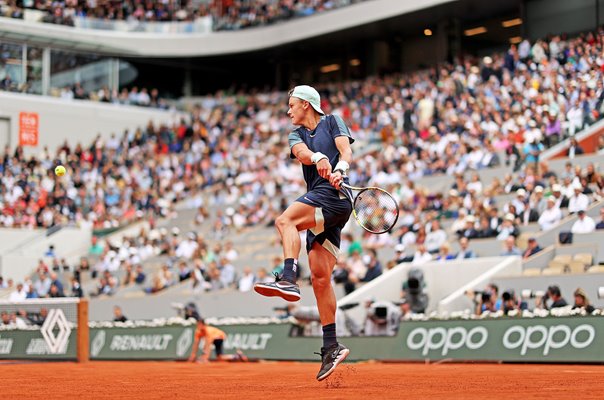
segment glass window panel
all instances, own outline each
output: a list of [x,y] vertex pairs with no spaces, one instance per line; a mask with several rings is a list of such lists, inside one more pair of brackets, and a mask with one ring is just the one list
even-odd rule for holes
[[110,82],[110,76],[111,58],[90,54],[55,50],[51,50],[51,69],[50,88],[51,94],[56,96],[83,99],[92,98],[96,100],[99,92],[108,89]]
[[24,71],[22,63],[22,45],[0,42],[0,90],[13,91],[22,91],[24,80]]
[[27,46],[27,80],[25,90],[27,93],[42,94],[42,86],[43,48],[32,46]]

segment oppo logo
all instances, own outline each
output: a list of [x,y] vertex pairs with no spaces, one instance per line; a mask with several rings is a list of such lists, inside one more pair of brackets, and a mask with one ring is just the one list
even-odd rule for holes
[[[519,350],[522,356],[526,355],[529,350],[537,350],[544,356],[549,355],[551,351],[569,346],[575,349],[584,349],[594,342],[596,334],[595,328],[591,325],[583,324],[574,328],[564,325],[555,325],[549,326],[539,325],[525,326],[515,325],[508,328],[503,335],[501,343],[506,350]],[[431,352],[437,352],[444,357],[452,351],[464,348],[470,350],[477,350],[483,347],[488,340],[489,332],[484,326],[476,326],[469,330],[462,326],[457,326],[450,328],[437,327],[428,329],[424,328],[417,328],[411,331],[407,337],[406,343],[409,350],[421,350],[421,355],[426,356]]]
[[511,326],[505,333],[503,337],[503,346],[508,349],[516,349],[520,348],[520,354],[525,356],[528,350],[539,349],[543,348],[542,355],[547,356],[551,349],[559,349],[569,345],[576,349],[583,349],[590,345],[595,339],[595,329],[592,325],[582,324],[573,329],[566,325],[555,325],[548,327],[541,325],[536,325],[527,327],[519,326]]
[[488,338],[488,332],[486,328],[481,326],[474,327],[468,331],[466,328],[459,326],[447,329],[440,327],[428,329],[422,328],[417,328],[411,331],[407,338],[407,347],[412,350],[422,350],[422,355],[426,356],[431,351],[440,350],[441,355],[447,355],[450,350],[457,350],[464,346],[472,350],[480,349],[486,342]]

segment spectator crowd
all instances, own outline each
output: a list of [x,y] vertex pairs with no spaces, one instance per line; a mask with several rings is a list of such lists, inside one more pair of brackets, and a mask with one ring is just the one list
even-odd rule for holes
[[85,91],[79,83],[75,83],[73,86],[69,85],[59,89],[54,89],[52,95],[60,98],[64,100],[71,100],[75,99],[96,101],[100,102],[107,103],[164,109],[169,109],[170,107],[165,99],[159,97],[159,93],[158,89],[154,88],[150,90],[146,88],[139,88],[135,85],[129,89],[124,87],[118,92],[117,90],[111,91],[106,85],[97,91]]
[[235,30],[271,24],[296,18],[312,15],[367,0],[234,0],[178,1],[174,0],[152,1],[133,0],[123,1],[87,1],[67,0],[58,2],[38,0],[30,2],[24,2],[13,0],[2,0],[0,4],[0,10],[4,16],[20,19],[24,18],[25,9],[33,9],[44,12],[41,22],[71,26],[75,26],[77,18],[87,18],[114,21],[158,22],[181,21],[193,21],[201,17],[212,16],[214,30]]
[[[20,302],[28,299],[49,298],[74,297],[83,297],[84,294],[80,284],[80,269],[75,270],[68,287],[68,285],[63,279],[64,273],[70,271],[70,267],[67,264],[64,259],[52,258],[41,258],[38,263],[34,272],[31,277],[28,277],[22,282],[15,283],[10,277],[5,283],[3,277],[0,277],[0,290],[6,290],[8,293],[8,300],[14,302]],[[49,265],[48,260],[53,260]]]
[[[507,53],[411,73],[370,78],[360,81],[329,84],[321,87],[324,111],[341,115],[361,143],[377,143],[380,149],[357,152],[349,174],[354,185],[375,184],[391,191],[403,209],[400,226],[388,235],[345,236],[334,276],[350,292],[403,260],[420,268],[425,262],[477,257],[468,244],[477,238],[496,238],[502,242],[502,253],[531,257],[541,249],[535,239],[522,251],[515,241],[526,226],[536,223],[542,232],[553,228],[566,214],[577,214],[581,223],[572,229],[586,233],[602,223],[585,219],[585,210],[603,197],[604,179],[596,164],[582,168],[571,160],[583,151],[575,140],[568,154],[571,158],[563,173],[554,173],[540,157],[542,151],[600,119],[604,92],[602,83],[604,31],[571,39],[559,36],[511,47]],[[151,125],[104,139],[99,136],[91,144],[65,143],[54,151],[45,148],[40,154],[26,157],[21,148],[5,149],[0,159],[0,225],[27,228],[71,224],[99,229],[115,227],[144,217],[152,222],[153,230],[116,246],[104,246],[93,269],[99,282],[93,294],[113,294],[119,286],[140,285],[149,293],[156,293],[182,280],[192,280],[194,290],[216,290],[229,287],[248,291],[256,280],[267,279],[271,271],[256,272],[246,269],[239,274],[221,246],[229,231],[239,231],[251,226],[270,225],[293,197],[304,190],[299,165],[288,161],[287,131],[292,127],[284,112],[287,96],[284,92],[219,92],[191,108],[189,117],[171,125]],[[192,232],[184,236],[154,228],[156,219],[175,216],[178,201],[198,211],[194,224],[213,227],[206,238]],[[443,192],[421,187],[423,177],[446,174],[455,176],[452,186]],[[515,172],[487,183],[480,180],[477,170],[511,164]],[[161,254],[166,262],[149,278],[142,263]],[[396,258],[385,263],[377,258],[377,249],[395,245]],[[51,173],[58,162],[68,167],[68,173],[60,178]],[[210,250],[209,239],[217,240],[219,248]],[[451,253],[452,242],[458,242],[459,252]],[[277,259],[272,272],[280,271]],[[26,282],[20,292],[34,285]]]
[[240,256],[231,241],[215,241],[211,245],[209,239],[192,231],[182,234],[178,228],[159,228],[148,231],[142,230],[136,236],[126,237],[119,243],[95,240],[89,254],[97,261],[91,266],[87,258],[84,264],[86,268],[77,268],[82,271],[89,270],[92,278],[97,279],[91,295],[113,295],[121,288],[132,287],[150,294],[155,294],[179,283],[188,282],[193,293],[231,289],[250,291],[256,282],[274,280],[273,274],[282,272],[282,265],[280,259],[276,258],[270,272],[267,268],[254,271],[247,266],[239,270],[235,267]]
[[25,329],[32,326],[42,326],[48,316],[48,310],[46,307],[42,307],[36,312],[28,312],[24,309],[19,309],[16,311],[0,311],[0,328]]
[[482,315],[486,313],[492,313],[503,312],[506,316],[512,312],[521,312],[529,309],[529,300],[534,299],[534,310],[550,310],[558,308],[569,308],[573,310],[584,310],[587,314],[591,314],[595,309],[590,300],[585,290],[579,287],[573,293],[573,302],[569,303],[563,296],[561,289],[558,285],[551,285],[544,291],[536,291],[526,290],[525,293],[517,293],[513,290],[506,290],[500,295],[498,285],[491,283],[482,291],[468,293],[476,305],[475,315]]

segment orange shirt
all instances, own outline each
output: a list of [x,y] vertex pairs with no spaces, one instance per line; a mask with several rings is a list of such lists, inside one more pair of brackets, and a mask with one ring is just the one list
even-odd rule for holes
[[200,339],[203,337],[212,342],[217,339],[222,339],[222,340],[226,339],[226,333],[221,330],[217,328],[210,326],[206,326],[205,329],[205,336],[204,333],[203,335],[201,330],[197,329],[195,335],[196,335],[196,339]]

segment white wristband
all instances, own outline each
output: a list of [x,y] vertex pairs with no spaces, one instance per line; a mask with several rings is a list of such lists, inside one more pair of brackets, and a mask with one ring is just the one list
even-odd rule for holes
[[313,164],[317,164],[321,159],[328,159],[328,157],[322,153],[320,152],[315,152],[311,157],[311,161]]
[[346,175],[348,170],[349,170],[349,166],[348,162],[344,161],[345,160],[340,160],[336,165],[334,169],[334,172],[340,171],[342,174],[342,175]]

